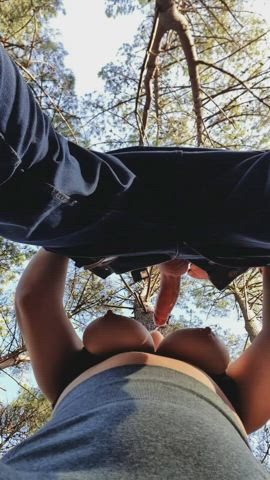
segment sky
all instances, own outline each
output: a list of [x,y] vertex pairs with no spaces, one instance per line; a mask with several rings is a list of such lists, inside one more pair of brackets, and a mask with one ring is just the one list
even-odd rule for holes
[[120,16],[115,19],[109,18],[105,15],[105,0],[64,0],[65,15],[61,14],[55,19],[50,24],[61,33],[60,38],[68,54],[65,62],[66,66],[72,69],[76,78],[76,92],[81,95],[94,89],[101,90],[103,85],[102,80],[97,75],[102,66],[109,62],[114,60],[121,45],[125,42],[131,42],[142,19],[143,15],[139,12],[135,12],[131,15],[127,16]]
[[[51,20],[51,26],[59,31],[59,38],[68,54],[65,61],[66,66],[73,70],[76,80],[75,88],[78,95],[82,95],[92,90],[102,90],[103,86],[103,82],[98,77],[98,72],[104,64],[114,60],[118,50],[124,42],[131,42],[142,19],[143,15],[139,13],[133,13],[133,15],[120,17],[114,19],[106,17],[105,12],[105,0],[64,0],[64,6],[66,14],[59,14],[56,19]],[[9,402],[15,397],[18,390],[18,386],[4,371],[1,375],[0,382],[0,402]],[[27,378],[21,380],[27,380]]]
[[[52,27],[56,28],[59,32],[59,40],[61,40],[68,54],[65,61],[66,66],[72,69],[76,80],[75,88],[78,95],[82,95],[94,89],[102,91],[103,85],[102,80],[98,78],[98,73],[102,66],[116,58],[118,50],[124,42],[131,42],[143,17],[140,12],[134,12],[128,16],[120,16],[115,19],[107,18],[105,14],[105,0],[64,0],[64,6],[66,14],[60,14],[51,23]],[[1,379],[1,383],[6,389],[6,391],[0,391],[0,401],[8,401],[15,395],[17,388],[12,381],[4,382],[4,375],[2,374]],[[246,3],[251,5],[250,9],[255,10],[261,14],[270,22],[270,11],[266,0],[254,0]],[[236,315],[234,311],[228,319],[223,318],[221,323],[227,327],[232,328],[235,333],[243,333],[243,327],[242,323],[236,321]],[[216,324],[218,319],[209,317],[208,324]]]
[[[143,18],[143,14],[139,12],[134,12],[130,15],[119,16],[115,19],[106,17],[105,12],[105,0],[64,0],[63,3],[66,14],[59,14],[56,19],[51,21],[51,25],[59,31],[61,40],[68,54],[65,62],[66,66],[72,69],[75,75],[76,81],[75,89],[78,95],[82,95],[94,89],[102,91],[103,84],[102,80],[98,78],[98,72],[102,66],[116,58],[117,52],[123,43],[132,41],[138,26]],[[262,15],[270,23],[270,10],[266,3],[270,0],[247,0],[246,4],[251,6],[247,9],[256,11]]]

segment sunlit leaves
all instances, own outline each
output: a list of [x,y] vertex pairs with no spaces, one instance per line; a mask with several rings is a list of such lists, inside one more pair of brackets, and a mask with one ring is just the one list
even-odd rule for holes
[[126,15],[131,13],[141,4],[145,4],[146,2],[142,0],[127,0],[116,0],[118,1],[112,0],[106,0],[106,14],[108,17],[112,17],[114,18],[118,15]]
[[38,389],[31,389],[27,387],[22,388],[17,398],[10,405],[0,404],[0,446],[2,453],[5,453],[8,449],[17,444],[38,430],[49,418],[51,414],[51,408],[48,402],[44,398]]

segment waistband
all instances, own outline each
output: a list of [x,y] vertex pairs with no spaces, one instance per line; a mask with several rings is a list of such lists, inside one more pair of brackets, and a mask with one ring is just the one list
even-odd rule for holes
[[205,402],[213,408],[219,411],[234,427],[248,446],[248,442],[246,437],[240,427],[232,410],[224,403],[222,399],[205,385],[199,381],[190,376],[166,367],[133,364],[116,367],[110,369],[99,373],[85,380],[67,394],[54,410],[53,419],[61,421],[70,417],[70,409],[74,408],[74,404],[78,401],[80,411],[88,411],[93,410],[109,403],[120,402],[134,400],[141,400],[154,402],[163,406],[164,404],[177,406],[181,415],[181,407],[183,407],[183,396],[184,394],[186,404],[188,398],[192,399],[193,404],[197,399],[199,410],[201,402]]

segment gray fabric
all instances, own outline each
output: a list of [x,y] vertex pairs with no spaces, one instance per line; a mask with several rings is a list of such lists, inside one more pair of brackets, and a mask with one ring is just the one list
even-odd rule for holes
[[[28,476],[28,480],[43,479],[103,480],[107,479],[124,480],[142,479],[225,480],[258,480],[270,478],[253,456],[235,420],[232,412],[222,400],[203,384],[188,376],[168,368],[152,366],[131,365],[114,368],[98,374],[82,383],[69,393],[57,407],[51,420],[39,432],[10,451],[2,460],[6,468],[10,468],[13,473],[13,479],[24,479],[23,472],[36,472],[36,476]],[[9,479],[0,472],[0,478]]]

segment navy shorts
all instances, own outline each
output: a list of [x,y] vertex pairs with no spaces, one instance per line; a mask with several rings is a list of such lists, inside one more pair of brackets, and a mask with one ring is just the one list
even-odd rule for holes
[[207,258],[224,266],[229,258],[232,265],[247,266],[270,263],[269,199],[270,191],[270,153],[266,151],[244,151],[238,152],[215,149],[184,147],[133,147],[106,153],[86,150],[58,134],[53,127],[50,120],[40,109],[31,90],[4,49],[0,45],[0,235],[17,242],[39,245],[74,258],[80,258],[80,265],[89,263],[89,259],[108,257],[123,258],[123,265],[118,266],[118,271],[131,270],[137,266],[136,255],[145,266],[179,256],[189,256],[189,247],[193,248],[190,258]]

